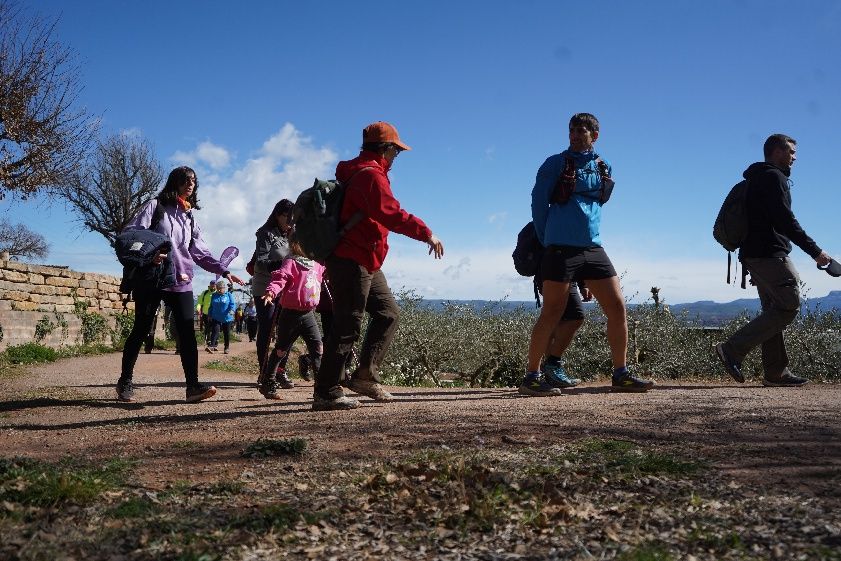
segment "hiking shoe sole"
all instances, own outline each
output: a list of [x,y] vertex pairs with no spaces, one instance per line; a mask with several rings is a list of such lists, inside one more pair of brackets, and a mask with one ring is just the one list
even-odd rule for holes
[[518,388],[518,392],[523,395],[538,397],[548,397],[564,395],[563,394],[562,390],[559,388],[553,388],[550,390],[536,390],[523,385]]
[[773,381],[771,380],[763,379],[762,385],[766,387],[800,387],[807,384],[810,381],[806,380],[800,382]]
[[734,368],[732,360],[727,355],[723,347],[723,343],[720,343],[715,346],[716,353],[722,364],[729,375],[738,383],[744,383],[745,381],[744,375],[738,369]]
[[654,386],[653,384],[649,386],[611,386],[611,392],[618,393],[645,393],[649,391]]
[[313,411],[349,410],[359,408],[362,406],[361,402],[355,399],[352,399],[345,396],[337,399],[324,399],[316,397],[313,402],[312,407]]
[[186,396],[186,402],[191,403],[199,402],[210,398],[217,394],[217,390],[215,387],[211,386],[201,393],[192,394]]

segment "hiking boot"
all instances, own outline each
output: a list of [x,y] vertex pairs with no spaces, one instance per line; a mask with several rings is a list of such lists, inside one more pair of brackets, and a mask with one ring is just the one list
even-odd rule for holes
[[299,355],[298,360],[299,374],[302,379],[306,381],[311,381],[311,377],[309,371],[310,361],[308,355]]
[[186,390],[186,401],[189,403],[199,402],[213,397],[217,393],[217,389],[214,386],[205,384],[197,383],[196,385],[188,386]]
[[641,379],[633,375],[630,371],[626,370],[623,374],[612,376],[612,384],[611,389],[615,392],[642,393],[646,392],[655,385],[654,381]]
[[360,401],[343,396],[332,399],[328,399],[322,398],[316,395],[313,400],[312,409],[314,411],[343,410],[347,410],[359,408],[362,405]]
[[770,387],[799,387],[809,382],[808,379],[794,375],[787,368],[779,378],[773,380],[766,377],[763,378],[763,386]]
[[716,353],[729,375],[736,381],[740,383],[745,383],[745,378],[741,371],[741,364],[732,359],[727,353],[724,348],[724,343],[720,343],[715,346]]
[[350,390],[356,393],[370,398],[379,402],[389,402],[394,400],[394,396],[383,388],[382,385],[376,382],[367,380],[356,380],[352,379],[348,382],[347,386]]
[[267,399],[272,400],[281,400],[280,387],[275,380],[267,380],[267,381],[259,385],[258,389],[261,394]]
[[228,348],[224,348],[223,353],[224,354],[229,354],[229,350]]
[[281,388],[286,389],[291,389],[295,387],[294,383],[288,376],[284,368],[278,368],[275,375],[277,383]]
[[577,385],[582,381],[579,379],[570,377],[562,364],[558,364],[554,365],[544,364],[542,371],[544,381],[549,385],[556,388],[570,388]]
[[213,349],[209,346],[206,346],[205,351],[212,354],[213,353]]
[[519,393],[524,395],[544,397],[547,396],[557,396],[562,395],[561,389],[552,386],[545,381],[538,371],[527,373],[518,389]]
[[134,402],[134,390],[132,380],[128,379],[120,378],[116,387],[117,400],[121,402]]

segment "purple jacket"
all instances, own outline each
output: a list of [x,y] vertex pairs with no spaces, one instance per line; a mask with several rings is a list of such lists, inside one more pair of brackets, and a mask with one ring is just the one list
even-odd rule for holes
[[[193,261],[203,269],[211,273],[221,275],[226,271],[225,267],[212,255],[201,236],[201,229],[196,221],[192,232],[194,244],[190,245],[190,238],[191,224],[190,217],[191,211],[185,212],[179,207],[165,206],[164,214],[157,226],[154,230],[170,237],[173,247],[170,254],[175,270],[176,284],[163,290],[174,292],[191,292],[194,273]],[[153,213],[159,201],[153,199],[142,208],[125,230],[140,229],[147,229],[151,222]],[[186,274],[186,280],[181,276]]]

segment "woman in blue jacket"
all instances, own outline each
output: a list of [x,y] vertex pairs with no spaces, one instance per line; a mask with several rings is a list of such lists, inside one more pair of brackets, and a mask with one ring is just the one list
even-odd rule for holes
[[236,308],[236,303],[234,297],[227,289],[227,285],[226,281],[220,279],[216,284],[216,291],[211,297],[211,301],[208,313],[212,324],[211,338],[209,344],[206,348],[206,352],[214,352],[218,350],[217,347],[220,328],[223,333],[224,339],[224,354],[228,354],[230,342],[230,326],[234,319],[234,312]]

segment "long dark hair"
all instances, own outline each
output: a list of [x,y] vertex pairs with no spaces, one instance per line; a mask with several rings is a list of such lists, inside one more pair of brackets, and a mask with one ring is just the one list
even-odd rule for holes
[[282,199],[277,202],[268,218],[260,228],[261,229],[270,229],[277,226],[276,217],[278,216],[290,214],[294,204],[293,202],[287,199]]
[[193,209],[200,209],[198,203],[197,192],[199,188],[199,182],[196,174],[194,170],[187,166],[180,166],[171,171],[163,188],[156,198],[163,206],[176,206],[179,189],[187,183],[188,179],[191,174],[195,179],[195,185],[192,193],[187,200]]

